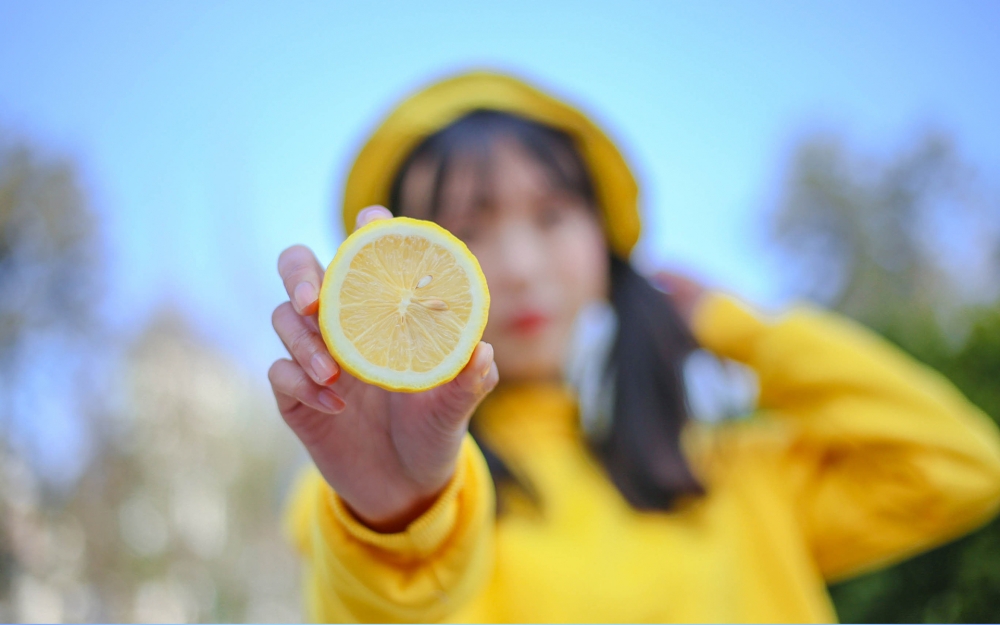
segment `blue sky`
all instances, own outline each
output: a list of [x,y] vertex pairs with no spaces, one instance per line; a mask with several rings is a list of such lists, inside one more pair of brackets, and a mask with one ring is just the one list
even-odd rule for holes
[[793,141],[817,127],[842,133],[857,146],[876,154],[894,151],[922,128],[935,125],[954,134],[963,153],[995,180],[1000,168],[1000,2],[538,2],[291,2],[275,3],[133,2],[57,3],[0,1],[0,123],[80,160],[95,207],[104,219],[109,268],[108,320],[134,332],[156,308],[168,303],[190,314],[204,334],[241,360],[262,381],[268,363],[284,351],[270,329],[270,312],[284,297],[274,266],[280,250],[295,242],[307,243],[327,262],[341,237],[334,210],[348,164],[366,133],[394,101],[431,78],[474,65],[511,69],[588,109],[617,138],[642,180],[646,226],[639,253],[645,263],[684,268],[763,305],[782,301],[780,270],[764,258],[760,212],[774,201]]

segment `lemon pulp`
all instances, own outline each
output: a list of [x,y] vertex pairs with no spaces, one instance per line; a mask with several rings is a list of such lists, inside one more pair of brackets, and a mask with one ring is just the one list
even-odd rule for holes
[[489,293],[478,263],[462,242],[432,222],[403,218],[378,220],[358,230],[345,241],[327,270],[320,296],[320,328],[331,353],[346,370],[365,381],[392,390],[415,391],[427,389],[452,379],[464,366],[482,335],[488,313]]

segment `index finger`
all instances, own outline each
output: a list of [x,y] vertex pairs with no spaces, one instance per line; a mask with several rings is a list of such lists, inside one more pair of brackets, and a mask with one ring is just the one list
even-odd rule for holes
[[386,208],[379,205],[372,205],[361,210],[358,214],[356,220],[355,230],[359,229],[364,226],[373,221],[381,219],[391,219],[394,215]]
[[323,269],[310,249],[302,245],[295,245],[284,250],[278,258],[278,270],[290,300],[297,312],[302,315],[311,315],[317,313],[319,291],[323,276]]

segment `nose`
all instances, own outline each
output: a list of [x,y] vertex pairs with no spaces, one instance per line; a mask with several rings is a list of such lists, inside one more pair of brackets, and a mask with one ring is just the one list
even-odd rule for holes
[[504,287],[515,291],[525,289],[543,273],[545,252],[543,245],[534,229],[527,224],[513,223],[499,229],[495,240],[498,252],[496,280]]

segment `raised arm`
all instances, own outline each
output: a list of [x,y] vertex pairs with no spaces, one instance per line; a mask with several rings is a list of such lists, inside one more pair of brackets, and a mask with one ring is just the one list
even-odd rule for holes
[[760,409],[770,417],[785,422],[792,435],[785,459],[803,526],[821,570],[829,579],[841,578],[892,562],[953,538],[990,519],[1000,505],[1000,436],[994,423],[967,400],[941,375],[913,360],[871,332],[841,316],[800,307],[773,320],[765,320],[731,298],[710,293],[696,306],[692,321],[695,334],[706,348],[751,366],[760,377]]

